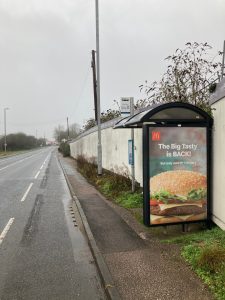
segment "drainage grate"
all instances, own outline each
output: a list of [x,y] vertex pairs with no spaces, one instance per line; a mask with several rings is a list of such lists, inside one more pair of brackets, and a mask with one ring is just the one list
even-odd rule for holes
[[75,227],[79,226],[78,225],[76,220],[74,211],[73,210],[72,205],[69,209],[71,214],[72,220]]

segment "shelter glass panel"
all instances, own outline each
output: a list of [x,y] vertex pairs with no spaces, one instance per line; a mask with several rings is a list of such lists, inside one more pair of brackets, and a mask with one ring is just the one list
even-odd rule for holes
[[192,110],[185,108],[175,107],[177,108],[168,108],[160,111],[151,116],[150,120],[151,119],[154,119],[167,120],[171,119],[176,120],[176,119],[183,120],[195,120],[204,119],[203,116]]

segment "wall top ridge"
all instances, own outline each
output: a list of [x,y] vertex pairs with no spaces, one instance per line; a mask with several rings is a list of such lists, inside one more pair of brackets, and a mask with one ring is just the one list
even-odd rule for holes
[[225,78],[224,78],[218,83],[217,83],[215,92],[211,94],[209,102],[210,106],[211,105],[220,100],[224,98],[225,96]]

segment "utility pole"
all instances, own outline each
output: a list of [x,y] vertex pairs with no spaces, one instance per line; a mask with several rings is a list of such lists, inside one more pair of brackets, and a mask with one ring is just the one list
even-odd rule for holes
[[7,145],[6,130],[6,111],[10,109],[7,107],[8,108],[4,108],[4,145],[5,153],[7,150]]
[[[131,169],[132,185],[132,192],[135,192],[135,167],[134,163],[135,164],[134,147],[134,128],[132,128],[131,131],[131,138],[133,147],[132,152],[133,150],[133,164],[131,165]],[[134,99],[132,96],[130,99],[130,115],[133,116],[134,114]]]
[[98,156],[98,175],[102,175],[102,154],[101,135],[101,122],[100,115],[101,117],[100,100],[100,64],[99,45],[99,11],[98,0],[95,0],[96,16],[96,48],[97,68],[97,114],[98,134],[98,144],[97,148]]
[[37,128],[36,131],[36,146],[38,146],[37,133]]
[[96,123],[97,121],[97,88],[96,75],[96,71],[95,56],[95,52],[96,51],[92,50],[92,61],[91,65],[93,72],[93,83],[94,99],[94,104],[95,118]]
[[224,75],[225,63],[225,42],[224,40],[223,53],[222,63],[221,70],[221,80],[223,78],[225,74]]
[[67,141],[69,141],[69,127],[68,116],[67,119]]

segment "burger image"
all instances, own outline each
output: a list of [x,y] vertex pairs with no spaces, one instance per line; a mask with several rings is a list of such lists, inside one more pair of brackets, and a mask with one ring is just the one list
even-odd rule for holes
[[151,224],[158,224],[188,221],[201,220],[206,218],[206,196],[207,194],[206,187],[207,189],[206,176],[200,173],[186,170],[175,170],[160,173],[150,178],[150,202]]

